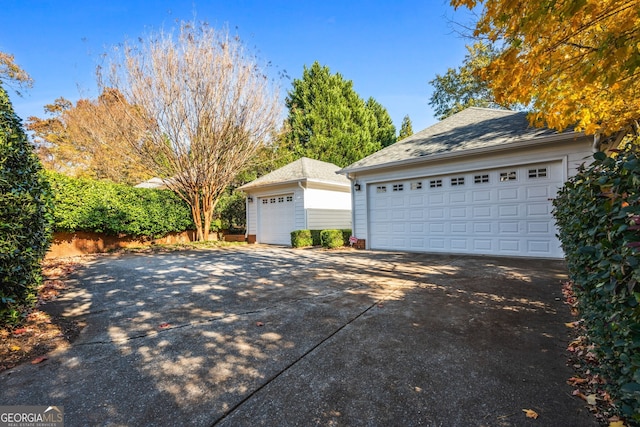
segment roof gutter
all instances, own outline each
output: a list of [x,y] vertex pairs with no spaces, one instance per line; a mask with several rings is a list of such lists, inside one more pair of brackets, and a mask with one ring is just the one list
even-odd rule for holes
[[482,153],[491,153],[519,148],[564,141],[579,138],[586,135],[581,132],[566,132],[568,133],[558,134],[497,145],[489,148],[485,147],[459,151],[438,153],[426,156],[367,166],[341,169],[337,173],[346,175],[359,172],[363,172],[381,169],[395,168],[401,166],[407,166],[420,163],[428,163],[451,158],[472,156]]
[[283,181],[267,183],[261,184],[251,185],[251,183],[246,184],[238,188],[239,190],[244,191],[251,190],[256,188],[271,187],[287,185],[293,184],[308,183],[315,183],[331,185],[343,187],[349,187],[351,183],[342,183],[334,181],[321,180],[315,179],[303,178],[305,179],[296,179],[287,181]]

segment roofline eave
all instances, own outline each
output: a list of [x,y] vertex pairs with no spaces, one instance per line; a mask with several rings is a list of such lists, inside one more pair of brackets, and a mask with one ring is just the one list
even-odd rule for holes
[[451,151],[420,157],[414,157],[407,159],[383,163],[367,166],[351,168],[347,167],[336,172],[345,175],[361,172],[364,172],[381,169],[395,168],[400,166],[411,165],[421,163],[428,163],[440,160],[458,157],[463,157],[475,155],[479,153],[488,153],[502,151],[512,149],[516,146],[521,147],[525,147],[542,144],[565,141],[586,136],[583,132],[578,132],[573,131],[569,132],[510,142],[489,147],[483,147],[451,152]]
[[300,183],[315,183],[328,185],[340,187],[350,188],[350,182],[344,183],[326,180],[303,178],[304,179],[299,179],[266,183],[254,185],[250,185],[251,183],[238,187],[238,191],[239,190],[246,192],[257,189],[264,188],[297,184]]

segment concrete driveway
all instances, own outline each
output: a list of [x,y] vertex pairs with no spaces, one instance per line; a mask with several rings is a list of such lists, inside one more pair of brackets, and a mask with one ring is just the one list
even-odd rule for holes
[[[46,308],[86,325],[73,345],[38,365],[25,364],[0,374],[0,405],[63,405],[66,425],[193,426],[419,426],[580,426],[597,425],[566,381],[573,373],[565,364],[568,333],[564,323],[571,320],[561,300],[560,281],[567,277],[562,261],[433,255],[344,250],[334,251],[257,246],[241,246],[228,248],[151,254],[117,254],[97,258],[71,276],[70,289]],[[526,418],[523,408],[538,412],[539,419]]]

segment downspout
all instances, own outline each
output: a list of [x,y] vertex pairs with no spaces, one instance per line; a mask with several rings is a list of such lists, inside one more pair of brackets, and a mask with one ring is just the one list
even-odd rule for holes
[[247,242],[249,233],[248,233],[250,225],[249,220],[250,216],[249,211],[249,199],[250,195],[248,193],[245,199],[245,220],[246,224],[245,231],[245,242],[246,240]]
[[[306,188],[302,185],[301,181],[298,181],[298,185],[303,191],[303,199],[302,197],[303,203],[304,221],[304,225],[303,229],[308,229],[308,225],[307,210],[305,206],[305,197],[304,192],[305,194]],[[295,224],[295,210],[294,212],[294,226]]]
[[355,226],[356,225],[355,218],[355,189],[354,187],[356,178],[347,173],[347,177],[351,182],[351,211],[352,231],[351,235],[357,237]]
[[599,151],[599,148],[601,140],[601,134],[597,132],[597,133],[594,134],[594,140],[592,146],[592,150],[594,153]]

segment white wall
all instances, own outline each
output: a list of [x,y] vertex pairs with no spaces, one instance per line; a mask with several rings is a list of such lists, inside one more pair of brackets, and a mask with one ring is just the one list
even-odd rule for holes
[[351,229],[351,210],[323,209],[307,209],[307,228],[312,230],[335,229]]
[[308,188],[305,190],[304,209],[324,209],[351,210],[351,197],[350,192],[346,192],[314,188]]

